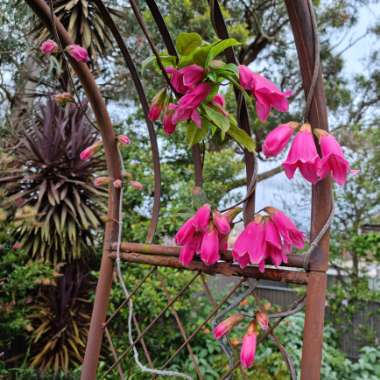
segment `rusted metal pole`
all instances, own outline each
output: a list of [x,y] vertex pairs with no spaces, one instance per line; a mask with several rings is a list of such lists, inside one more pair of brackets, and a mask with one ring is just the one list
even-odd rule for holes
[[[169,246],[154,244],[145,244],[129,242],[121,242],[121,252],[130,252],[148,254],[156,254],[164,256],[170,256],[179,257],[180,250],[180,246]],[[293,268],[304,268],[304,263],[307,258],[305,255],[290,254],[286,257],[288,257],[288,263],[281,264],[281,266]],[[232,250],[227,250],[220,252],[221,259],[227,262],[232,262]],[[110,248],[115,249],[117,245],[114,245]]]
[[[262,274],[257,267],[249,266],[243,269],[236,265],[232,265],[226,262],[220,262],[210,266],[208,266],[198,260],[194,260],[191,264],[185,267],[179,260],[177,257],[158,255],[142,254],[134,252],[128,253],[121,253],[121,260],[133,263],[167,267],[186,270],[197,271],[212,275],[221,274],[227,276],[233,276],[250,278],[263,279],[282,282],[284,283],[307,284],[309,277],[309,273],[298,270],[288,270],[281,268],[267,268]],[[110,253],[110,258],[116,258],[115,253]]]
[[[119,217],[119,203],[120,191],[116,189],[110,189],[108,207],[109,218],[110,222],[106,223],[103,254],[100,269],[100,274],[96,291],[96,296],[91,321],[88,339],[82,371],[81,380],[94,380],[96,377],[96,372],[103,336],[103,327],[102,325],[105,320],[109,296],[112,284],[113,263],[108,254],[108,249],[111,243],[116,240],[117,234],[117,221]],[[69,57],[71,65],[75,71],[85,91],[97,121],[98,126],[102,137],[109,176],[114,179],[121,179],[121,164],[118,152],[116,137],[112,127],[112,123],[102,96],[97,86],[94,78],[86,63],[77,62]],[[52,30],[51,16],[49,7],[44,0],[26,0],[26,2],[49,29]],[[58,35],[64,47],[73,43],[68,33],[58,19],[54,16],[54,21]]]
[[[301,368],[301,380],[319,380],[322,353],[326,284],[326,272],[328,267],[329,245],[329,235],[327,232],[311,256],[309,264],[310,274],[306,302],[306,310]],[[285,0],[292,28],[297,49],[305,94],[309,91],[311,85],[314,66],[316,56],[314,51],[316,32],[313,27],[313,22],[309,0]],[[312,194],[311,240],[316,236],[328,218],[332,206],[331,189],[331,180],[328,178],[313,186]],[[320,69],[308,118],[313,128],[328,129],[327,110],[321,68]]]

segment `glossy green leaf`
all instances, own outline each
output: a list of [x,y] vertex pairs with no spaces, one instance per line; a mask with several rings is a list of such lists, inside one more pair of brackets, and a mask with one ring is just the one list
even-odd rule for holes
[[235,123],[231,123],[231,125],[227,133],[229,135],[238,143],[248,150],[248,151],[253,152],[255,151],[255,143],[253,139],[242,129],[238,127]]
[[192,32],[190,33],[186,33],[184,32],[179,34],[176,40],[176,48],[179,54],[182,55],[189,55],[191,52],[202,44],[202,37],[197,33]]
[[240,45],[238,41],[233,38],[227,38],[229,39],[222,40],[213,45],[208,54],[206,62],[206,65],[220,54],[226,50],[227,48]]

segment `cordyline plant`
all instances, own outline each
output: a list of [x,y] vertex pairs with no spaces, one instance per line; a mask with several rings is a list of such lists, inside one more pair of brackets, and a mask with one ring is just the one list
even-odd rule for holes
[[29,317],[31,331],[29,336],[30,350],[30,366],[45,371],[52,371],[56,373],[61,370],[66,371],[76,363],[82,364],[91,313],[91,302],[89,294],[94,285],[87,264],[73,263],[62,268],[63,272],[58,280],[51,280],[42,286],[35,298]]
[[51,97],[36,116],[15,154],[15,164],[19,172],[14,176],[3,171],[0,182],[4,184],[5,195],[2,206],[6,209],[16,208],[16,234],[23,247],[33,258],[54,263],[71,262],[81,258],[93,248],[97,230],[105,209],[104,200],[106,192],[93,186],[94,173],[104,170],[104,161],[96,157],[86,162],[80,159],[80,152],[86,147],[94,143],[97,137],[86,118],[86,105],[69,104],[65,108],[59,107]]

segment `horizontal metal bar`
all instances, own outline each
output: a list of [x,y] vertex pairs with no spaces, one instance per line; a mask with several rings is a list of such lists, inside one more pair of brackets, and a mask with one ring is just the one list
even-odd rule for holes
[[[248,266],[243,269],[236,265],[226,262],[219,262],[211,266],[207,266],[200,261],[194,260],[189,266],[184,267],[179,260],[178,257],[159,255],[160,254],[151,255],[143,253],[131,252],[127,253],[123,252],[121,255],[121,259],[128,262],[151,265],[160,266],[196,271],[200,271],[211,275],[220,274],[228,276],[235,276],[269,280],[297,284],[307,284],[309,276],[307,272],[296,270],[287,270],[280,268],[266,268],[264,273],[260,272],[258,268],[254,266]],[[115,259],[116,255],[114,252],[110,252],[110,257]]]
[[[179,257],[180,247],[176,246],[169,246],[153,244],[146,244],[127,242],[122,242],[120,247],[122,252],[132,252],[146,254],[157,254],[165,256],[170,256]],[[308,258],[304,255],[288,254],[288,263],[281,266],[292,268],[304,268],[304,265]],[[221,252],[221,259],[227,262],[232,262],[232,250],[229,250]],[[113,244],[112,249],[116,248],[115,244]]]

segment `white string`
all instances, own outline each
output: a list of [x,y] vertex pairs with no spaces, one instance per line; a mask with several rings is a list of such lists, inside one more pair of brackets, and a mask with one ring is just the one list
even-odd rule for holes
[[[139,358],[139,354],[135,344],[133,340],[132,328],[133,314],[133,304],[132,297],[130,297],[128,290],[125,284],[121,269],[121,265],[120,252],[122,231],[123,203],[123,183],[120,189],[119,209],[118,228],[117,240],[116,253],[116,268],[119,281],[122,289],[126,298],[129,298],[128,307],[128,336],[129,342],[132,347],[134,355],[134,359],[141,371],[157,375],[164,376],[178,377],[183,378],[189,380],[194,380],[191,376],[186,374],[174,371],[166,370],[161,370],[147,367],[142,364]],[[121,163],[122,171],[124,173],[124,165],[122,155],[118,150]],[[113,190],[115,194],[115,189],[113,186]]]

